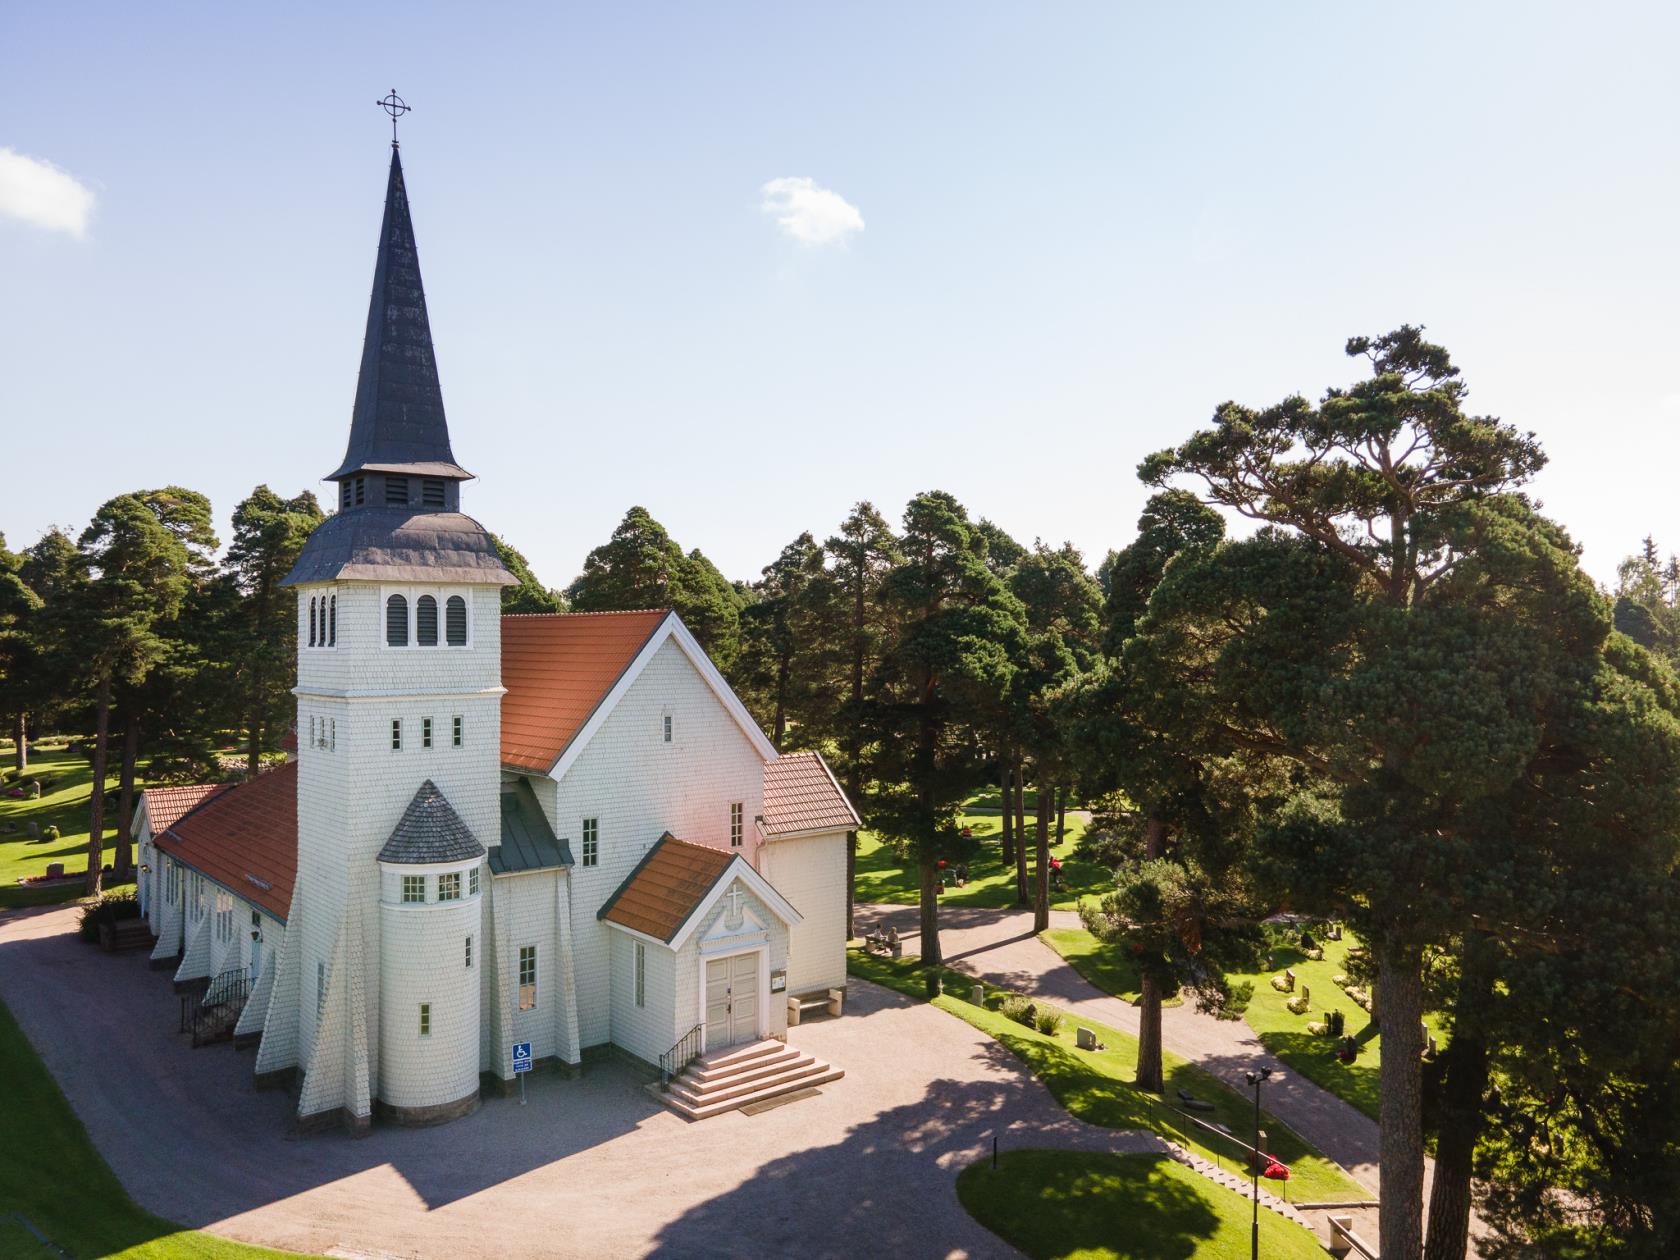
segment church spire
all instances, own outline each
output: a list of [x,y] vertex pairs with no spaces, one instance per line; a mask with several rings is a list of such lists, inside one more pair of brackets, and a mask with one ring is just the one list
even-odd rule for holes
[[399,150],[393,142],[384,212],[349,440],[342,464],[327,479],[338,480],[369,472],[460,481],[472,475],[454,462],[434,354]]

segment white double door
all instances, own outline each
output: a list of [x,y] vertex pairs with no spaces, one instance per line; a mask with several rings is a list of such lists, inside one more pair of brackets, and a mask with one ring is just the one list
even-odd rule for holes
[[714,1050],[756,1038],[758,1029],[759,974],[760,954],[756,950],[723,958],[707,960],[706,968],[706,1046]]

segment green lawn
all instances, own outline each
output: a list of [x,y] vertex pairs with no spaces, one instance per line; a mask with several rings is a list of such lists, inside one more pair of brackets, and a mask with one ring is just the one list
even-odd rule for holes
[[[1139,976],[1128,955],[1114,946],[1105,945],[1083,928],[1069,929],[1050,929],[1040,934],[1040,938],[1060,955],[1085,979],[1095,987],[1133,1004],[1138,1001],[1140,984]],[[1183,999],[1175,997],[1164,1002],[1162,1006],[1178,1006]]]
[[[1244,1017],[1266,1047],[1291,1069],[1347,1101],[1374,1119],[1379,1118],[1380,1037],[1368,1014],[1331,981],[1334,974],[1345,971],[1345,955],[1350,946],[1359,943],[1348,934],[1340,941],[1322,941],[1324,960],[1313,962],[1292,946],[1272,951],[1272,969],[1260,975],[1231,977],[1233,981],[1248,980],[1254,983],[1254,997]],[[1325,1020],[1325,1010],[1342,1010],[1347,1034],[1355,1037],[1359,1053],[1352,1064],[1343,1065],[1335,1056],[1335,1039],[1314,1037],[1306,1032],[1308,1022]],[[1285,1008],[1289,994],[1273,989],[1270,978],[1287,968],[1295,970],[1298,992],[1301,985],[1309,987],[1311,1002],[1307,1013],[1296,1017]],[[1446,1039],[1439,1022],[1432,1016],[1425,1021],[1443,1047]]]
[[[1066,1018],[1055,1035],[1046,1035],[1003,1016],[998,1010],[1005,991],[986,985],[986,1006],[977,1006],[968,998],[975,981],[967,975],[945,970],[946,993],[935,1004],[998,1040],[1029,1066],[1070,1114],[1108,1128],[1153,1130],[1227,1167],[1244,1162],[1240,1151],[1224,1139],[1190,1123],[1179,1110],[1135,1086],[1137,1042],[1129,1035],[1091,1021]],[[1370,1193],[1271,1115],[1262,1116],[1273,1153],[1293,1171],[1287,1190],[1290,1198],[1305,1201],[1348,1201],[1368,1198]],[[1214,1111],[1198,1113],[1199,1120],[1224,1125],[1239,1137],[1252,1132],[1252,1103],[1201,1069],[1168,1053],[1164,1058],[1168,1098],[1176,1102],[1176,1090],[1184,1089],[1214,1105]],[[918,999],[924,996],[923,974],[916,959],[890,961],[853,950],[849,957],[850,973]],[[1092,1028],[1105,1048],[1094,1052],[1076,1049],[1076,1026]]]
[[13,1213],[19,1213],[64,1252],[77,1258],[120,1257],[124,1260],[258,1260],[293,1254],[252,1247],[185,1229],[144,1212],[132,1202],[90,1142],[84,1129],[4,1005],[0,1003],[0,1079],[6,1082],[0,1097],[0,1111],[9,1140],[0,1143],[0,1255],[17,1260],[58,1260],[59,1253],[42,1246]]
[[[988,1158],[963,1170],[956,1185],[960,1201],[976,1220],[1034,1260],[1248,1260],[1251,1234],[1251,1205],[1162,1155],[1019,1150],[1002,1153],[995,1172]],[[1270,1260],[1323,1260],[1324,1251],[1311,1232],[1263,1209],[1260,1213],[1260,1253]]]
[[[990,795],[991,809],[984,808],[988,798],[983,795],[972,799],[961,819],[980,842],[980,852],[969,865],[970,878],[963,889],[948,882],[942,904],[1002,909],[1017,904],[1014,865],[1005,866],[1001,858],[1001,813],[996,809],[997,791]],[[914,861],[898,859],[892,848],[866,830],[859,833],[856,867],[856,899],[861,903],[915,904],[919,899],[919,874]],[[1052,846],[1050,851],[1062,861],[1063,890],[1051,894],[1054,908],[1075,909],[1081,896],[1097,895],[1113,886],[1113,874],[1103,865],[1074,860],[1070,856],[1085,831],[1086,823],[1069,812],[1062,844]],[[1028,837],[1036,830],[1029,796]],[[1032,850],[1029,846],[1029,882],[1033,874]]]
[[[22,781],[39,778],[46,787],[40,800],[0,798],[0,909],[62,902],[82,896],[79,883],[32,889],[17,886],[22,877],[44,874],[48,863],[63,862],[67,874],[85,872],[92,773],[86,758],[70,754],[61,746],[35,752]],[[58,826],[61,836],[51,842],[30,838],[28,826],[32,821],[43,834],[49,826]],[[116,833],[114,814],[105,833],[107,846],[114,844]],[[107,791],[116,792],[120,777],[114,772],[107,776]],[[4,786],[9,789],[20,780],[12,773]],[[106,847],[106,860],[109,865],[112,849]],[[10,767],[9,755],[0,764]]]

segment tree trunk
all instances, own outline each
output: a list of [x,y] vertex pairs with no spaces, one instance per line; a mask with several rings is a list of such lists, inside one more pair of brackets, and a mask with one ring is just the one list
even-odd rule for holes
[[924,967],[937,967],[943,964],[938,929],[938,904],[937,883],[939,876],[937,861],[930,853],[923,855],[919,862],[920,882],[920,935],[921,957]]
[[1439,1110],[1440,1118],[1425,1240],[1425,1260],[1466,1260],[1471,1202],[1473,1154],[1484,1124],[1483,1100],[1489,1084],[1489,1050],[1478,1013],[1485,1009],[1493,994],[1493,950],[1491,944],[1473,930],[1466,933],[1452,1039],[1444,1052],[1445,1072]]
[[1005,808],[1014,814],[1016,837],[1015,853],[1017,905],[1024,907],[1029,904],[1025,824],[1021,802],[1024,791],[1022,768],[1018,760],[1012,769],[1012,784],[1005,794]]
[[92,762],[92,790],[90,796],[90,822],[85,893],[92,897],[102,892],[103,836],[105,821],[105,781],[111,700],[111,684],[107,677],[101,680],[97,695],[95,747]]
[[1060,847],[1065,841],[1066,827],[1067,791],[1066,787],[1059,787],[1056,796],[1056,846]]
[[27,727],[27,714],[20,712],[14,717],[14,738],[15,744],[14,761],[20,780],[22,775],[28,768]]
[[1037,877],[1034,902],[1034,932],[1044,932],[1049,928],[1050,830],[1052,812],[1050,788],[1041,781],[1037,789],[1037,830],[1035,850]]
[[115,854],[113,865],[115,882],[124,882],[132,876],[132,827],[135,785],[140,732],[138,716],[132,713],[126,716],[123,754],[119,786],[119,811]]
[[1001,833],[1002,861],[1006,867],[1014,863],[1015,857],[1015,840],[1013,827],[1012,788],[1012,767],[1006,752],[1000,759],[1000,798],[1002,829]]
[[1380,1093],[1380,1198],[1379,1251],[1385,1260],[1422,1260],[1423,1141],[1421,1107],[1422,949],[1388,928],[1378,934],[1374,949],[1378,983],[1382,987],[1385,1021],[1379,1079]]
[[1162,1048],[1162,999],[1160,987],[1153,973],[1146,971],[1141,978],[1139,1004],[1139,1026],[1136,1082],[1139,1088],[1158,1094],[1164,1091],[1163,1053]]
[[[1139,1009],[1140,1019],[1138,1061],[1136,1081],[1140,1088],[1157,1093],[1164,1093],[1162,989],[1156,976],[1146,970],[1140,978]],[[1146,858],[1159,858],[1164,853],[1165,825],[1156,810],[1150,810],[1146,819]]]

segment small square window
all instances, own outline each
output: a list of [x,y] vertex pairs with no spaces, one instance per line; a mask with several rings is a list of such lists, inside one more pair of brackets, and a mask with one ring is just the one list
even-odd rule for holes
[[582,864],[586,867],[598,866],[599,850],[599,831],[597,818],[585,818],[582,823]]
[[663,716],[663,742],[670,743],[673,741],[673,718],[669,715]]
[[424,903],[426,899],[425,894],[425,877],[421,875],[403,875],[401,886],[401,899],[403,903]]
[[737,848],[743,845],[744,834],[743,817],[743,803],[731,803],[730,808],[730,846]]
[[419,1036],[428,1037],[431,1032],[431,1007],[429,1003],[420,1003],[419,1008]]
[[431,717],[426,717],[422,719],[422,747],[429,750],[432,746],[432,729],[433,723]]
[[518,1007],[521,1011],[534,1009],[536,1005],[536,946],[520,946],[518,957]]
[[461,874],[457,872],[451,872],[438,875],[438,899],[441,902],[461,899]]
[[469,895],[475,896],[479,894],[480,890],[480,868],[474,867],[469,870]]
[[400,751],[402,748],[402,722],[400,718],[392,720],[391,731],[391,746],[393,751]]
[[452,746],[460,748],[463,744],[464,725],[462,716],[457,715],[452,718]]

